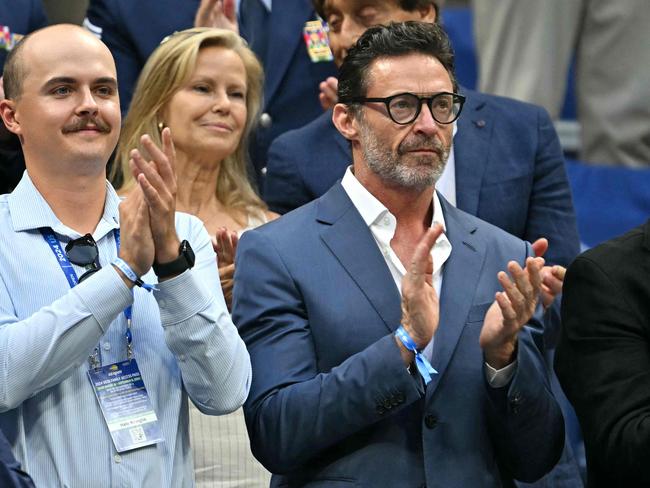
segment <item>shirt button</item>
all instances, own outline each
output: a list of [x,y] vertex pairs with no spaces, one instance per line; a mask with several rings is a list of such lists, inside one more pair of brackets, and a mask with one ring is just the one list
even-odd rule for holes
[[384,217],[383,221],[384,225],[388,226],[390,223],[390,219],[388,217]]
[[115,463],[121,463],[122,459],[120,455],[115,453],[114,458]]
[[103,349],[107,351],[108,351],[112,348],[111,347],[110,343],[104,343],[103,345]]
[[427,414],[424,419],[425,426],[429,429],[434,429],[437,425],[438,422],[437,417],[431,414]]
[[260,117],[259,122],[261,127],[267,129],[272,125],[272,120],[271,116],[267,113],[263,113]]
[[266,166],[262,168],[261,168],[260,172],[262,175],[266,175],[267,173],[267,168]]

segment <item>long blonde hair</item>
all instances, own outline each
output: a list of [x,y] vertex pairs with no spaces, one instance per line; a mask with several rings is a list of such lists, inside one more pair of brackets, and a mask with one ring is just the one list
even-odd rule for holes
[[147,133],[160,148],[161,142],[160,127],[164,110],[174,94],[188,81],[194,70],[199,52],[203,47],[220,46],[234,51],[241,59],[245,67],[247,91],[246,99],[247,115],[242,137],[235,151],[222,162],[215,185],[216,196],[224,206],[246,214],[252,212],[258,214],[266,210],[266,206],[253,189],[247,176],[247,146],[250,133],[258,118],[262,101],[263,71],[260,63],[241,37],[228,30],[209,28],[193,28],[178,32],[164,39],[148,60],[139,76],[128,114],[125,119],[116,153],[116,158],[109,177],[121,192],[128,191],[135,183],[128,165],[130,151],[134,148],[142,149],[139,138]]

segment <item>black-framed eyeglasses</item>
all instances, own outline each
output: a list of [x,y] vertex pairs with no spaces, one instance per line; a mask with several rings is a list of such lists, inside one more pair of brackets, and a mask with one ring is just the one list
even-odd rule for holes
[[419,116],[423,103],[426,103],[431,112],[433,119],[440,124],[449,124],[458,119],[465,101],[465,97],[459,94],[448,92],[443,92],[430,96],[421,96],[411,93],[400,93],[388,97],[380,98],[355,97],[346,100],[342,100],[342,103],[356,103],[379,102],[385,104],[389,116],[396,124],[405,125],[412,123]]
[[94,273],[98,271],[102,268],[98,263],[98,248],[96,243],[91,234],[87,234],[79,238],[69,241],[65,248],[66,255],[71,263],[84,267],[87,271],[79,277],[78,282],[80,283]]

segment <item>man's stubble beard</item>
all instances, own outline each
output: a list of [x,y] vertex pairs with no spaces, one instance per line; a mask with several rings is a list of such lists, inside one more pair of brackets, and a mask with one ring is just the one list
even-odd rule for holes
[[[446,147],[441,142],[425,136],[413,136],[402,141],[397,150],[397,154],[379,140],[364,120],[360,120],[360,143],[363,156],[370,170],[377,175],[390,187],[400,187],[416,191],[420,191],[434,186],[441,176],[445,168],[450,152],[450,147]],[[414,164],[407,164],[401,160],[409,150],[418,148],[434,150],[438,156],[422,156],[415,158]]]

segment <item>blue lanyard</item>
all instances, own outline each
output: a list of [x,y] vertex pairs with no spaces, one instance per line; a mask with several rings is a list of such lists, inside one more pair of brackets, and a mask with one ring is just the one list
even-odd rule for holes
[[[61,268],[71,288],[78,284],[78,277],[72,265],[51,228],[44,227],[39,229],[44,239],[49,245]],[[125,334],[127,345],[127,358],[130,360],[133,356],[132,335],[131,331],[132,315],[132,307],[130,304],[123,312],[126,319],[127,327]],[[99,347],[96,347],[94,352],[89,359],[93,367],[99,367],[101,364],[101,353]],[[114,235],[118,256],[120,247],[120,229],[114,229]]]

